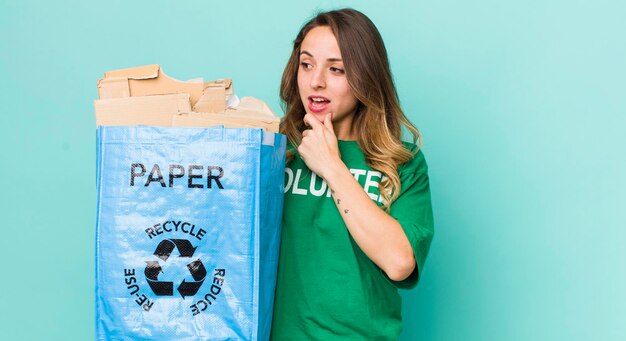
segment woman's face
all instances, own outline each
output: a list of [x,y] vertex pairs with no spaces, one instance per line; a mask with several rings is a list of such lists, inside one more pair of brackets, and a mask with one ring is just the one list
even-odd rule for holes
[[300,64],[297,75],[297,79],[300,96],[307,113],[314,115],[318,120],[323,121],[327,113],[332,113],[334,130],[339,139],[352,139],[352,122],[358,101],[354,95],[348,83],[342,58],[336,38],[328,26],[317,26],[307,33],[301,45]]

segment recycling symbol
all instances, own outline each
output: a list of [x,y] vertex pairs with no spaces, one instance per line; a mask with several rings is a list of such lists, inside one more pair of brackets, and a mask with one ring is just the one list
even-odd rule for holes
[[[183,281],[178,285],[177,290],[184,299],[187,296],[194,296],[203,284],[207,272],[203,264],[199,258],[187,264],[187,267],[194,281]],[[174,283],[170,281],[159,281],[158,277],[163,271],[159,261],[146,261],[146,267],[144,272],[148,283],[155,295],[162,296],[173,296]],[[189,241],[184,239],[164,239],[157,245],[154,255],[166,262],[174,250],[177,249],[181,258],[191,258],[197,247],[193,247]]]

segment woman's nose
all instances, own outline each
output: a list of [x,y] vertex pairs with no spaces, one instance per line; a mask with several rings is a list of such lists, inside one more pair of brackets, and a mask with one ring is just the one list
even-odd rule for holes
[[324,70],[320,68],[313,71],[313,73],[312,78],[311,76],[310,86],[314,89],[324,88],[325,86],[325,77]]

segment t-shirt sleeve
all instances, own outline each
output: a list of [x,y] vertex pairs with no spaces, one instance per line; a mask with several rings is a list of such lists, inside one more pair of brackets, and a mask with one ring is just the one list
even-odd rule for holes
[[399,167],[399,173],[401,186],[399,197],[392,203],[390,211],[390,215],[399,222],[407,237],[411,245],[416,262],[416,267],[412,274],[404,280],[400,281],[390,281],[399,288],[408,289],[415,287],[423,271],[425,262],[434,233],[434,225],[429,182],[428,169],[423,153],[419,151],[412,160]]

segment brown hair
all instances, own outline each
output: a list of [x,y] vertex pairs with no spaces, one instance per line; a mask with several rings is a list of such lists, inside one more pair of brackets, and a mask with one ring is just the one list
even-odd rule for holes
[[[380,193],[384,199],[384,207],[387,211],[400,192],[400,181],[398,173],[398,166],[410,160],[421,146],[421,137],[417,128],[410,122],[401,109],[390,69],[386,50],[379,32],[370,19],[362,13],[353,9],[346,8],[317,14],[302,27],[295,40],[292,52],[284,71],[281,83],[280,94],[285,114],[281,121],[280,132],[286,135],[290,143],[295,147],[301,143],[304,126],[303,118],[307,114],[300,98],[297,80],[301,45],[307,33],[317,26],[326,26],[330,28],[337,39],[346,72],[347,80],[355,96],[359,101],[353,122],[357,135],[357,141],[364,154],[369,167],[381,172],[384,176],[379,186]],[[417,147],[412,152],[405,148],[401,140],[402,125],[410,132]],[[288,162],[295,156],[292,149],[287,155]]]

